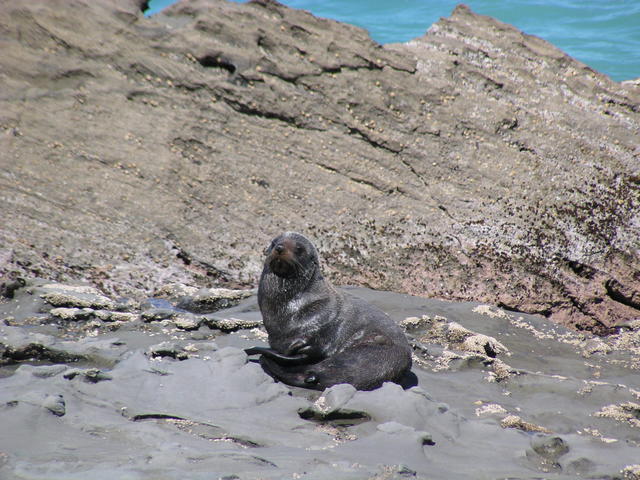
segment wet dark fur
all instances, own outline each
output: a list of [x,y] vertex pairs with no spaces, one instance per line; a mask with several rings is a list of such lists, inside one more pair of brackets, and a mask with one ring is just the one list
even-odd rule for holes
[[403,332],[384,312],[362,300],[337,290],[321,276],[317,251],[308,239],[297,233],[287,232],[274,239],[266,251],[266,258],[259,285],[258,302],[269,337],[270,348],[256,347],[247,350],[248,355],[261,354],[261,363],[264,369],[275,378],[287,384],[320,390],[335,384],[349,383],[361,390],[375,389],[387,381],[403,383],[411,367],[411,349]]

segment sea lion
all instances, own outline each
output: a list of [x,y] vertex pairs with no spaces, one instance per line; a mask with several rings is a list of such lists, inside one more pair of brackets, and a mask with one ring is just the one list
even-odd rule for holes
[[265,252],[266,257],[258,288],[258,301],[268,335],[270,347],[254,347],[246,350],[248,355],[261,354],[262,367],[273,377],[289,385],[321,390],[338,383],[348,383],[360,390],[371,390],[379,387],[386,381],[403,382],[411,367],[411,348],[402,329],[384,312],[363,300],[336,289],[322,276],[317,250],[307,238],[296,232],[286,232],[275,238]]

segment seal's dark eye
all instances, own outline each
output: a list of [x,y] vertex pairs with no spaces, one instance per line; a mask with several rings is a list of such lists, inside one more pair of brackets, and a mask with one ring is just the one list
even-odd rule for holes
[[296,254],[300,255],[305,253],[305,249],[304,246],[298,245],[295,250]]

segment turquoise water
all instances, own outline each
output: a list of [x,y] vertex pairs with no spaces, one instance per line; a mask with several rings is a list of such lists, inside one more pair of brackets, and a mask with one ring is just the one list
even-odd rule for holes
[[[550,42],[575,58],[618,81],[640,77],[640,0],[465,0],[466,4],[477,13],[488,15],[515,26],[527,33],[536,35]],[[369,31],[373,39],[381,43],[403,42],[423,35],[432,23],[443,17],[448,16],[459,1],[439,0],[281,0],[285,5],[310,11],[317,16],[331,18],[363,27]],[[174,0],[151,0],[147,14],[153,14],[175,2]]]

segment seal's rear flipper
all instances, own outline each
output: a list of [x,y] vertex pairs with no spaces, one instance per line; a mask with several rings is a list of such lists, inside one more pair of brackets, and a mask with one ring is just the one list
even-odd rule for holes
[[372,390],[381,386],[384,382],[389,381],[401,384],[405,389],[417,384],[417,377],[409,371],[411,360],[410,352],[394,345],[366,344],[361,344],[314,364],[300,365],[282,365],[264,356],[261,359],[261,363],[266,372],[276,379],[290,385],[319,390],[341,383],[348,383],[360,390]]
[[244,350],[247,355],[253,355],[260,354],[282,365],[298,365],[308,363],[309,356],[307,354],[289,355],[285,355],[267,347],[252,347]]
[[308,371],[313,365],[290,365],[286,366],[278,363],[262,355],[260,362],[265,372],[273,378],[286,384],[299,387],[322,390],[326,387],[307,381],[310,375]]
[[271,349],[267,347],[259,347],[255,346],[257,347],[251,347],[243,350],[249,356],[253,355],[262,354],[266,351]]
[[413,387],[418,385],[418,377],[413,372],[409,370],[405,374],[398,383],[402,386],[402,388],[406,390]]

